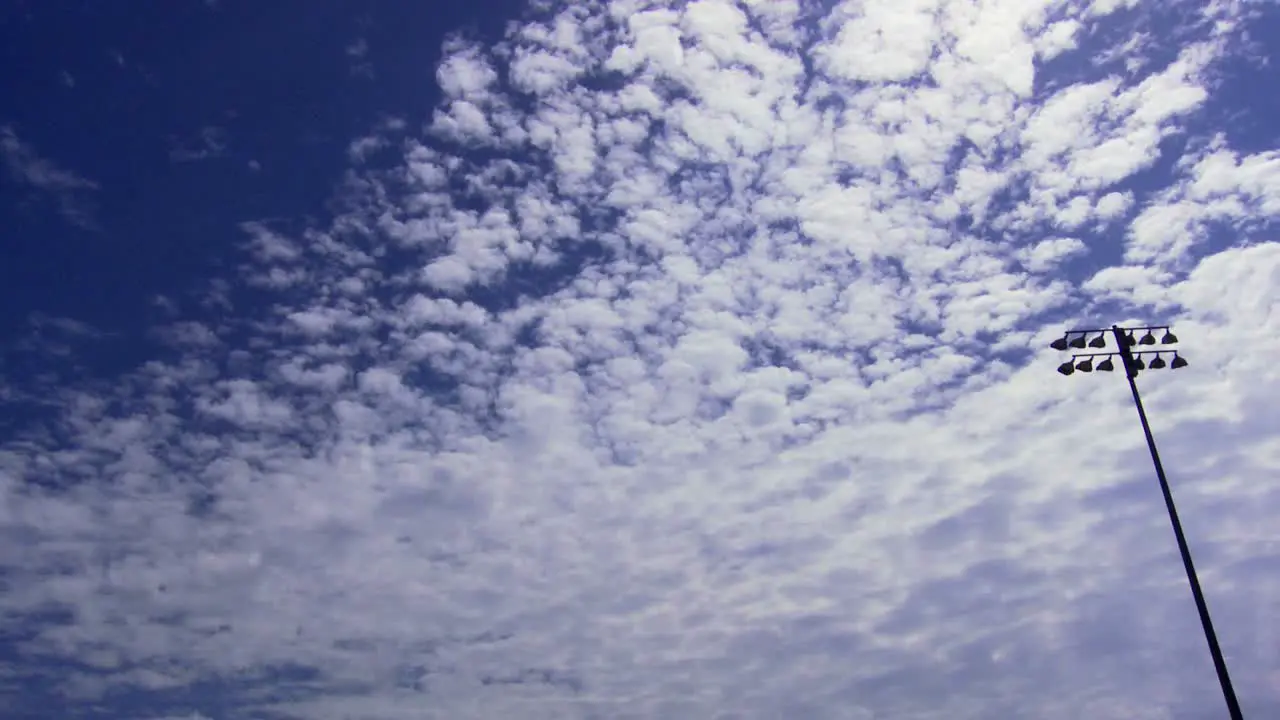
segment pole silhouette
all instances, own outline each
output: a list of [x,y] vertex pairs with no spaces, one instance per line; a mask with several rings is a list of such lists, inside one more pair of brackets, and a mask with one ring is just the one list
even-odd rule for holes
[[[1231,720],[1243,720],[1243,716],[1209,612],[1169,485],[1135,380],[1139,372],[1148,367],[1142,356],[1156,355],[1149,367],[1154,369],[1169,367],[1176,369],[1187,366],[1187,362],[1172,350],[1132,351],[1133,344],[1155,345],[1152,330],[1165,329],[1162,345],[1176,344],[1177,339],[1167,326],[1127,328],[1114,325],[1109,329],[1070,331],[1050,345],[1056,350],[1106,347],[1106,333],[1112,334],[1118,349],[1116,353],[1083,353],[1074,356],[1071,362],[1063,363],[1058,369],[1062,375],[1072,375],[1075,371],[1090,372],[1094,371],[1093,358],[1100,356],[1105,357],[1096,368],[1101,371],[1113,371],[1112,354],[1118,354],[1122,363],[1156,473],[1182,561]],[[1161,355],[1170,352],[1175,356],[1172,363],[1166,364]],[[1137,342],[1133,336],[1133,330],[1143,330],[1147,333]],[[1094,332],[1097,336],[1090,342],[1085,339]]]

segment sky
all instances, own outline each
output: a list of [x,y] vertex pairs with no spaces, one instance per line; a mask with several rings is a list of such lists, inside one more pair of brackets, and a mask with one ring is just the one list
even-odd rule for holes
[[327,0],[191,0],[129,5],[11,0],[0,9],[0,573],[0,716],[17,720],[327,720],[544,718],[1205,720],[1227,716],[1123,373],[1059,375],[1052,342],[1066,330],[1122,324],[1172,326],[1187,367],[1137,377],[1245,716],[1280,717],[1280,367],[1280,98],[1273,91],[1280,54],[1280,5],[1266,0],[558,0],[392,3]]

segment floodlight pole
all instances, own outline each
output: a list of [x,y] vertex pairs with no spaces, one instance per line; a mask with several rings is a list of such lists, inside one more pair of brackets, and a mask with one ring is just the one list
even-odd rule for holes
[[1187,542],[1177,513],[1174,501],[1145,412],[1135,380],[1138,373],[1130,347],[1121,327],[1113,325],[1111,329],[1125,369],[1127,378],[1155,469],[1183,563],[1225,700],[1232,720],[1244,720],[1211,619],[1207,604],[1202,591]]

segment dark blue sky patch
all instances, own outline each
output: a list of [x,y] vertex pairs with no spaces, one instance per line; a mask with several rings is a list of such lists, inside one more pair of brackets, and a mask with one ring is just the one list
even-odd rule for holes
[[[10,124],[34,150],[100,185],[95,193],[97,233],[72,227],[27,202],[0,202],[0,224],[8,228],[0,275],[0,345],[10,344],[30,311],[72,317],[131,339],[141,338],[154,318],[151,304],[154,296],[181,297],[193,286],[240,263],[235,226],[245,218],[291,217],[324,221],[322,209],[345,170],[347,144],[390,114],[420,122],[437,102],[433,72],[445,34],[464,30],[479,38],[496,38],[519,4],[497,0],[476,15],[458,6],[406,6],[373,10],[358,2],[261,4],[228,0],[211,7],[202,2],[179,2],[124,12],[103,6],[25,5],[0,17],[0,45],[7,56],[0,77],[12,101],[0,122]],[[363,38],[375,75],[352,74],[348,48]],[[170,154],[176,145],[204,157],[175,163]],[[142,350],[130,358],[135,364],[147,356]],[[204,142],[211,132],[217,147]]]

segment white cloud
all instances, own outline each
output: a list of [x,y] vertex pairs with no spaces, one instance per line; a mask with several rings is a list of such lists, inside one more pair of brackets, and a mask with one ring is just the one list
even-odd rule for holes
[[1102,196],[1098,200],[1095,208],[1099,217],[1105,220],[1113,220],[1126,213],[1133,203],[1133,197],[1131,193],[1112,192]]
[[1226,224],[1242,229],[1274,217],[1280,212],[1280,160],[1274,152],[1264,152],[1242,157],[1224,147],[1222,138],[1214,138],[1200,155],[1189,154],[1180,164],[1183,174],[1179,182],[1167,188],[1135,218],[1130,228],[1126,257],[1135,262],[1144,262],[1167,266],[1184,266],[1193,250],[1204,241],[1215,224]]
[[842,14],[849,16],[847,21],[839,24],[835,39],[821,56],[829,73],[843,79],[877,82],[905,81],[924,72],[934,51],[938,6],[936,0],[913,0],[909,2],[880,1],[864,3],[845,3]]
[[1025,255],[1026,261],[1030,270],[1034,272],[1044,272],[1052,269],[1064,260],[1073,256],[1087,251],[1087,246],[1077,238],[1065,237],[1055,237],[1046,239],[1029,248]]
[[[1275,157],[1196,136],[1192,119],[1215,98],[1207,76],[1232,50],[1219,36],[1183,45],[1172,63],[1123,76],[1100,76],[1086,56],[1124,3],[846,3],[827,10],[791,2],[554,4],[493,47],[451,40],[437,76],[445,96],[423,137],[390,125],[351,145],[352,176],[331,225],[291,234],[249,222],[242,274],[216,287],[217,318],[177,317],[157,331],[174,353],[110,384],[67,387],[60,421],[0,447],[0,564],[16,591],[0,598],[6,614],[66,608],[70,622],[38,624],[21,653],[83,660],[56,689],[69,704],[235,677],[224,706],[291,717],[948,717],[1135,718],[1219,712],[1219,702],[1123,382],[1102,373],[1063,380],[1045,343],[1067,326],[1161,319],[1175,324],[1191,367],[1140,377],[1240,692],[1259,709],[1276,666],[1272,529],[1280,495],[1260,479],[1275,473],[1276,312]],[[1134,187],[1173,133],[1194,140],[1160,187]],[[1036,56],[1071,59],[1062,77],[1037,78]],[[1240,230],[1232,248],[1211,246],[1215,222]],[[271,299],[249,310],[233,301],[245,286]],[[582,80],[617,71],[613,88]]]

